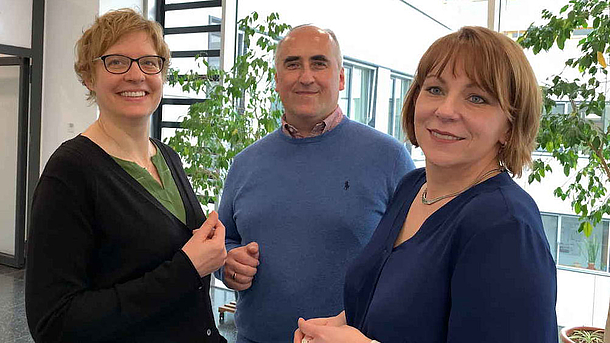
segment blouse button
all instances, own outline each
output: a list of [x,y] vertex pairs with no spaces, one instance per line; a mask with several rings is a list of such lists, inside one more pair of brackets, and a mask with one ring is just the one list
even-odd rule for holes
[[199,286],[198,288],[200,291],[203,287],[204,286]]
[[211,336],[211,329],[207,329],[206,334],[208,335],[206,336]]

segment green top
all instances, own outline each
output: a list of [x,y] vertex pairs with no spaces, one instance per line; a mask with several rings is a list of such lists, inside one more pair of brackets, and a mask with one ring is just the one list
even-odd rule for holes
[[183,202],[170,170],[165,160],[157,147],[157,153],[151,157],[151,159],[159,174],[162,185],[157,182],[147,170],[134,162],[125,160],[112,156],[115,161],[128,173],[136,180],[149,192],[168,210],[183,223],[186,223],[186,216]]

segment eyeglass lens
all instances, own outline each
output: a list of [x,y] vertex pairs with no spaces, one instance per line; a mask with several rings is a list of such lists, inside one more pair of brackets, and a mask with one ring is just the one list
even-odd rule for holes
[[[104,60],[104,64],[106,68],[109,72],[118,74],[127,72],[130,69],[132,60],[128,57],[120,55],[107,55]],[[138,65],[142,72],[149,74],[155,74],[160,72],[163,66],[163,60],[158,56],[144,56],[136,59]]]

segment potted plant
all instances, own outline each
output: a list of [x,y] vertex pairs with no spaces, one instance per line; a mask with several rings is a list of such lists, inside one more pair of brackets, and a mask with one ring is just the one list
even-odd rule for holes
[[230,164],[237,153],[278,127],[282,112],[278,107],[279,97],[274,90],[274,70],[273,53],[278,40],[290,26],[279,22],[279,15],[273,12],[260,24],[257,12],[253,13],[237,22],[243,34],[244,52],[235,58],[235,63],[230,70],[219,70],[209,66],[205,59],[196,59],[206,67],[207,73],[203,76],[191,71],[185,74],[178,70],[170,70],[169,84],[173,86],[179,83],[184,91],[206,92],[206,100],[190,106],[188,113],[181,122],[181,127],[167,142],[183,159],[186,172],[201,203],[208,204],[217,202],[219,193],[222,189]]
[[[581,53],[576,57],[565,60],[565,69],[550,79],[543,88],[545,113],[541,120],[537,141],[538,147],[547,151],[563,168],[564,174],[571,179],[565,185],[554,190],[554,195],[564,200],[568,199],[575,213],[580,216],[579,231],[589,238],[593,229],[602,219],[603,215],[610,215],[610,199],[606,187],[610,182],[610,129],[604,125],[598,126],[590,118],[597,116],[601,118],[605,110],[608,87],[604,87],[608,74],[606,59],[610,52],[609,36],[610,20],[610,2],[606,0],[569,0],[556,16],[548,10],[543,10],[542,17],[547,22],[540,26],[531,25],[517,41],[524,47],[533,49],[534,54],[548,50],[555,45],[562,50],[574,31],[586,28],[586,36],[577,43]],[[535,160],[528,182],[540,181],[552,168],[549,162],[543,159]],[[556,100],[567,100],[571,105],[571,113],[551,113]],[[604,342],[610,343],[610,308],[606,323]],[[574,78],[566,76],[565,70],[574,70],[579,76]]]
[[588,263],[587,269],[595,270],[595,266],[600,248],[600,243],[595,236],[590,236],[589,238],[585,239],[582,243],[581,249],[582,253],[586,258]]
[[561,330],[560,336],[562,343],[603,343],[604,330],[598,328],[582,326],[580,327],[565,328]]

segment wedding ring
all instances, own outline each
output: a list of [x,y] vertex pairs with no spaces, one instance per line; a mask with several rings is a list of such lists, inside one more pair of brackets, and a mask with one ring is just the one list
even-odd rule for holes
[[232,275],[232,279],[235,280],[236,278],[236,273],[235,271]]

